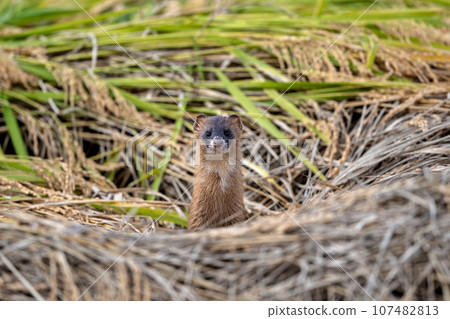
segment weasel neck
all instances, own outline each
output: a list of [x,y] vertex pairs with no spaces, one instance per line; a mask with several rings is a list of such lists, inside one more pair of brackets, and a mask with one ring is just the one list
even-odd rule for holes
[[204,185],[209,185],[212,189],[216,189],[222,193],[229,191],[242,184],[242,174],[240,169],[241,165],[240,153],[235,156],[231,157],[226,154],[218,154],[223,156],[223,158],[215,160],[204,156],[196,170],[196,184],[200,183]]

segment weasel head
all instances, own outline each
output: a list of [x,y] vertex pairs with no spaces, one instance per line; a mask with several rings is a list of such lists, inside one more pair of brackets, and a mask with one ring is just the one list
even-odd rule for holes
[[237,115],[232,115],[227,117],[223,116],[215,116],[209,117],[202,114],[197,117],[194,126],[194,134],[196,139],[200,144],[202,154],[208,154],[220,156],[223,160],[223,155],[227,155],[238,148],[237,144],[240,140],[242,131],[242,123],[240,117]]

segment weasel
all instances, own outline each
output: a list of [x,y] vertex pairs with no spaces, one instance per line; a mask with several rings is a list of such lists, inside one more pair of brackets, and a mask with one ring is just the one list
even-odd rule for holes
[[245,210],[243,200],[243,184],[241,168],[241,155],[240,142],[242,130],[242,123],[239,115],[209,117],[202,114],[197,117],[194,126],[194,134],[197,147],[197,159],[193,192],[193,197],[190,207],[188,223],[188,230],[194,231],[217,227],[226,226],[240,222],[245,219]]

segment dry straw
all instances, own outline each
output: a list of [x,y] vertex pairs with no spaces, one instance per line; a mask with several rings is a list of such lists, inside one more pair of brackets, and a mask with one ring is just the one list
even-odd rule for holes
[[[222,230],[212,230],[201,233],[187,233],[183,231],[171,234],[158,231],[144,236],[89,290],[83,296],[82,300],[216,300],[227,299],[250,300],[368,300],[368,295],[349,278],[336,263],[345,269],[376,300],[450,300],[449,228],[450,170],[437,174],[427,173],[423,176],[368,188],[362,188],[330,197],[324,202],[314,201],[299,212],[290,212],[303,228],[332,255],[336,262],[331,260],[315,242],[287,216],[267,217],[251,223]],[[29,214],[10,209],[2,213],[0,249],[3,262],[0,298],[6,300],[56,299],[75,300],[117,258],[138,235],[107,231],[70,222],[62,218],[46,218],[38,214]],[[89,215],[88,211],[78,213]]]
[[[266,7],[266,2],[222,1],[219,7],[209,1],[167,1],[157,5],[147,1],[122,0],[110,2],[86,1],[86,9],[114,36],[112,40],[76,7],[62,10],[43,0],[41,7],[23,9],[21,1],[12,1],[8,10],[0,10],[0,23],[11,26],[0,30],[0,300],[10,300],[286,300],[450,300],[450,84],[448,6],[441,1],[379,2],[326,53],[281,99],[277,98],[373,1],[308,1],[299,6],[298,0],[279,0],[276,6]],[[243,167],[247,221],[233,227],[196,233],[185,232],[187,209],[192,197],[192,118],[199,114],[241,114],[244,124]],[[138,155],[128,153],[127,142],[148,127],[165,143],[148,143],[156,159],[170,161],[165,168],[143,172],[137,168]],[[118,40],[144,68],[144,72],[113,42]],[[304,165],[295,158],[300,147],[311,164]],[[288,152],[283,142],[287,138],[298,142]],[[168,97],[147,74],[151,74],[172,97]],[[251,124],[272,104],[265,116]]]
[[[81,298],[87,300],[198,300],[211,299],[268,300],[275,299],[348,300],[373,298],[377,300],[450,300],[449,232],[450,228],[450,170],[448,166],[450,119],[446,114],[425,112],[418,115],[406,114],[398,119],[379,120],[378,128],[371,119],[378,105],[371,105],[359,124],[347,133],[355,141],[348,152],[344,167],[333,182],[341,191],[318,185],[322,190],[309,199],[306,191],[303,200],[309,202],[298,208],[291,206],[289,213],[304,229],[283,213],[276,217],[258,217],[255,205],[253,219],[239,226],[199,233],[159,230],[145,235],[91,288]],[[110,266],[150,223],[146,219],[102,213],[80,205],[79,201],[64,201],[50,207],[46,201],[39,203],[21,200],[0,211],[0,249],[2,261],[2,287],[0,298],[8,300],[49,299],[76,300],[87,287]],[[9,185],[2,179],[3,192],[21,187],[24,194],[42,191],[31,184]],[[264,197],[274,199],[264,192],[258,200],[264,203]],[[291,168],[286,174],[294,174],[297,169]],[[277,203],[273,210],[284,211]],[[343,270],[357,280],[357,285]],[[333,257],[334,262],[317,243]]]

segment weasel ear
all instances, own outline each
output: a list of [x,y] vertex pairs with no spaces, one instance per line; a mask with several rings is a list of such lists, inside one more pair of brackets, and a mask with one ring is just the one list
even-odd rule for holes
[[241,118],[237,115],[233,114],[235,115],[230,115],[228,118],[231,122],[238,126],[241,131],[242,129],[242,125]]
[[194,126],[194,131],[196,131],[199,127],[199,126],[207,117],[207,116],[203,114],[199,114],[201,115],[198,115],[195,121]]

